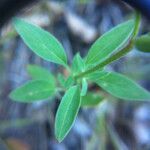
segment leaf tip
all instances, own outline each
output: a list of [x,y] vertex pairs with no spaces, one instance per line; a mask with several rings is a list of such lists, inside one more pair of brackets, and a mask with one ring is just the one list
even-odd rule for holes
[[66,136],[63,137],[58,133],[56,125],[56,121],[55,123],[55,137],[58,142],[61,143],[65,137]]
[[56,137],[56,140],[59,142],[57,143],[61,143],[62,142],[64,138]]
[[17,17],[14,17],[12,20],[13,25],[16,29],[16,25],[20,22],[21,19]]
[[8,96],[12,101],[16,101],[16,98],[14,94],[14,91],[10,92]]

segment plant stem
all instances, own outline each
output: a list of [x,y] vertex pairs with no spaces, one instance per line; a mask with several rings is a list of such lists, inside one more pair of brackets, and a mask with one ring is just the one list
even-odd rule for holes
[[132,37],[132,39],[135,39],[138,34],[140,26],[141,20],[141,15],[139,11],[136,11],[135,18],[135,25]]
[[94,67],[87,70],[78,74],[79,75],[74,76],[75,79],[78,79],[83,77],[86,76],[86,75],[96,71],[97,70],[104,67],[105,66],[113,62],[114,61],[115,61],[122,57],[133,49],[134,45],[134,42],[139,30],[140,24],[141,16],[139,12],[136,12],[135,23],[135,25],[132,36],[127,45],[118,52],[107,59],[100,63]]

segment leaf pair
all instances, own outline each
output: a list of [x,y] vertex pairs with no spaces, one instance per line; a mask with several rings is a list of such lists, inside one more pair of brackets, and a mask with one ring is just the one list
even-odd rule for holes
[[[108,32],[106,33],[95,42],[90,49],[87,55],[85,62],[82,59],[79,54],[76,55],[73,60],[72,70],[74,74],[85,71],[84,70],[86,64],[86,67],[96,65],[106,59],[113,53],[125,44],[129,39],[133,31],[134,24],[134,20],[131,20],[126,22],[119,25]],[[44,59],[52,62],[60,64],[66,67],[67,65],[67,58],[64,50],[62,46],[58,40],[49,33],[45,31],[40,28],[26,22],[20,19],[14,19],[14,25],[17,31],[21,36],[24,41],[31,49],[31,50]]]

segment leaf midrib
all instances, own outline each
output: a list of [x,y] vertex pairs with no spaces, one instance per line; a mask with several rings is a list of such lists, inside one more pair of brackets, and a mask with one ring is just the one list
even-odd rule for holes
[[[54,90],[50,89],[45,89],[47,90],[42,90],[34,92],[32,92],[34,95],[40,93],[48,92],[49,90],[49,92]],[[31,92],[27,92],[29,93]],[[27,93],[26,95],[28,95]],[[31,94],[29,94],[29,95],[30,95]]]
[[[146,94],[146,96],[149,96],[147,98],[150,97],[148,91],[145,90],[144,88],[139,86],[139,88],[141,88],[142,90],[144,90],[144,93],[146,93],[144,95]],[[101,84],[103,84],[105,82],[106,82],[100,79],[102,82],[99,83],[97,83],[98,85],[101,86]],[[124,87],[120,87],[120,85],[115,83],[115,85],[117,85],[120,89],[123,89],[124,92]],[[107,84],[114,85],[114,83],[110,82]],[[120,97],[124,99],[124,97],[123,96],[119,96]],[[141,98],[135,98],[139,100],[141,100]],[[129,96],[128,99],[134,99],[134,98],[130,98]],[[110,93],[112,93],[111,91]],[[105,87],[105,86],[102,86]],[[104,82],[102,83],[102,82]],[[144,97],[142,96],[142,97]],[[138,85],[137,86],[138,86]],[[116,94],[115,94],[116,95]],[[117,96],[118,97],[118,96]],[[126,99],[126,98],[125,98]]]

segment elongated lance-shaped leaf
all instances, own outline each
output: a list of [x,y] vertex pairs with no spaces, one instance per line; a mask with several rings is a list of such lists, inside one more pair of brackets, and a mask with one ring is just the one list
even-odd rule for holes
[[42,29],[41,28],[31,24],[21,19],[19,19],[15,18],[13,23],[17,31],[20,35],[24,41],[32,51],[36,53],[39,56],[48,61],[49,61],[66,66],[67,64],[67,60],[66,55],[64,49],[60,43],[56,38],[46,31]]
[[150,32],[149,34],[143,35],[136,39],[135,45],[138,50],[144,52],[150,52]]
[[50,82],[43,80],[34,80],[29,82],[28,82],[22,86],[18,88],[11,92],[9,96],[12,100],[20,102],[24,102],[28,103],[47,99],[54,94],[55,90],[53,86],[52,86]]
[[35,65],[31,65],[31,64],[27,66],[27,70],[28,74],[32,77],[32,79],[42,80],[46,80],[51,82],[51,85],[55,87],[56,84],[55,79],[55,78],[49,71],[42,67]]
[[97,78],[92,80],[96,83],[106,91],[116,97],[121,99],[128,100],[139,100],[141,101],[146,100],[150,100],[150,93],[133,81],[125,76],[118,73],[112,72],[106,72],[106,75],[102,77]]
[[77,86],[73,86],[67,91],[62,99],[58,109],[57,112],[55,122],[55,135],[58,141],[61,142],[63,140],[70,130],[74,122],[76,117],[79,110],[80,104],[80,94],[79,87]]
[[87,66],[89,66],[97,64],[106,59],[113,53],[124,45],[129,39],[133,32],[134,25],[134,21],[132,20],[130,20],[115,27],[111,30],[106,33],[98,39],[96,41],[91,47],[88,53],[86,58],[86,62],[85,62]]
[[85,68],[85,63],[83,59],[81,57],[79,53],[77,53],[74,57],[72,63],[72,70],[74,75],[80,72],[83,72]]

